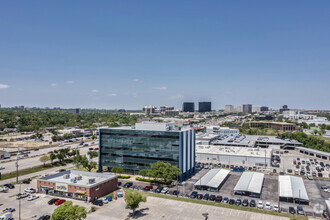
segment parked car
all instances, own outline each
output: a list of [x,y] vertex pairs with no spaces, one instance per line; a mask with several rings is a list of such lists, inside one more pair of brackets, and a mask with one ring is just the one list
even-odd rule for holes
[[36,195],[32,195],[27,198],[28,201],[30,201],[34,200],[40,197]]
[[34,193],[37,191],[35,189],[30,187],[31,188],[28,188],[24,189],[25,192],[30,193]]
[[155,191],[156,193],[160,193],[164,187],[160,186],[158,186]]
[[218,195],[217,197],[216,195],[215,202],[221,202],[222,200],[222,196]]
[[265,205],[265,209],[267,210],[271,210],[271,206],[270,202],[266,202]]
[[209,194],[207,193],[203,196],[203,200],[208,200],[209,198]]
[[6,168],[4,166],[0,166],[0,170],[2,170]]
[[67,170],[65,169],[60,169],[59,172],[63,172]]
[[16,187],[12,184],[5,184],[4,186],[10,188],[8,189],[12,189]]
[[234,199],[230,199],[229,202],[230,205],[234,205],[235,204],[235,200]]
[[106,198],[104,198],[101,200],[103,203],[104,204],[108,204],[109,202],[110,201]]
[[16,199],[20,199],[28,197],[30,194],[28,193],[20,193],[16,195]]
[[56,203],[53,204],[57,205],[60,205],[66,201],[67,200],[61,199],[60,199],[54,202]]
[[249,204],[249,203],[248,199],[244,199],[242,203],[242,206],[248,206]]
[[259,209],[263,209],[263,202],[261,201],[259,201],[257,206]]
[[197,194],[197,197],[196,198],[200,200],[203,198],[203,194]]
[[128,182],[126,183],[125,183],[123,187],[125,188],[129,188],[134,184],[132,182]]
[[152,185],[148,185],[144,187],[143,190],[148,191],[149,191],[154,188],[153,187]]
[[289,207],[289,213],[292,214],[296,214],[296,212],[294,208],[295,207]]
[[59,201],[59,198],[54,198],[48,201],[49,206],[50,205],[54,204],[58,199]]
[[161,192],[161,193],[165,194],[168,193],[168,188],[164,187]]
[[242,203],[241,199],[237,199],[235,205],[239,206],[240,204],[241,206],[241,201]]
[[179,191],[178,190],[174,190],[172,194],[175,195],[179,195]]
[[228,197],[224,197],[223,201],[224,203],[228,203],[229,202],[229,198]]
[[214,195],[210,195],[209,200],[211,201],[215,201],[216,196]]
[[26,179],[21,182],[21,183],[26,184],[30,184],[31,180],[30,177],[29,179]]
[[279,212],[279,208],[277,204],[274,204],[273,209],[275,212]]
[[95,200],[91,203],[98,206],[103,206],[103,201],[101,200]]
[[40,217],[39,216],[38,220],[49,220],[50,219],[50,215],[44,215]]
[[190,195],[190,198],[195,199],[197,197],[198,193],[197,191],[193,191]]
[[13,212],[15,211],[15,208],[10,208],[12,207],[8,208],[5,208],[4,211],[3,209],[1,213],[4,214],[2,213]]
[[302,215],[304,215],[305,214],[302,206],[300,205],[298,206],[297,207],[297,214]]

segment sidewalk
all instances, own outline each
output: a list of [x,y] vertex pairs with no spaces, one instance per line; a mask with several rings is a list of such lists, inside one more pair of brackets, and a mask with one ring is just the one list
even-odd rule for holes
[[[61,169],[66,169],[74,167],[72,164],[69,164],[59,167],[52,168],[45,170],[28,174],[27,175],[19,176],[18,179],[20,182],[22,179],[26,179],[31,178],[37,176],[44,176],[42,175],[47,174],[55,172]],[[10,183],[15,183],[16,185],[16,177],[0,181],[0,185],[2,185]]]

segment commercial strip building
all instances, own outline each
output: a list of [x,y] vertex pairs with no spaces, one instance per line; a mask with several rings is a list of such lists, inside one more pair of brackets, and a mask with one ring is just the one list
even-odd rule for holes
[[212,191],[218,191],[227,179],[229,176],[230,171],[225,169],[213,169],[209,171],[201,178],[194,184],[194,186],[196,189],[200,189]]
[[260,198],[261,193],[264,181],[264,175],[263,173],[251,172],[243,172],[243,174],[241,176],[234,189],[234,193],[236,194],[243,195]]
[[126,173],[138,174],[138,170],[150,168],[150,164],[159,161],[171,163],[173,165],[178,166],[182,173],[179,177],[181,181],[192,176],[195,171],[195,129],[183,129],[177,128],[173,125],[175,124],[167,123],[143,122],[141,123],[137,123],[132,127],[119,127],[103,129],[100,129],[99,142],[99,170],[102,171],[102,167],[106,167],[110,170],[112,167],[117,166],[122,167]]
[[272,153],[272,149],[261,149],[255,148],[235,147],[221,146],[213,145],[200,145],[196,144],[196,161],[206,163],[220,163],[218,162],[224,163],[241,165],[256,166],[270,166],[271,164]]
[[273,129],[277,129],[284,132],[288,132],[295,131],[296,129],[296,125],[292,123],[280,122],[272,122],[258,121],[254,121],[249,123],[250,124],[250,128],[259,128],[261,129],[266,128]]
[[320,158],[326,160],[330,160],[330,153],[322,151],[312,149],[303,147],[296,147],[295,150],[299,151],[299,152],[310,156],[314,156],[318,158]]
[[285,176],[287,175],[282,176],[280,175],[278,180],[279,182],[279,197],[280,201],[293,202],[301,204],[309,204],[309,198],[303,181],[302,177],[292,176]]
[[117,189],[118,177],[114,175],[73,170],[69,170],[43,177],[42,177],[37,180],[37,188],[39,193],[43,193],[60,197],[64,197],[86,201],[92,201],[96,199],[106,195],[112,192]]

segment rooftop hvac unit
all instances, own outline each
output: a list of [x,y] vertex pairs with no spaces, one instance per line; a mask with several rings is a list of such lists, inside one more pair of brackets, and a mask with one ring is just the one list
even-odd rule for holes
[[89,184],[91,184],[95,183],[95,178],[91,178],[88,180]]
[[66,174],[62,177],[65,179],[69,179],[70,178],[70,174]]
[[78,175],[78,180],[82,180],[82,176],[80,175]]
[[77,182],[75,178],[71,178],[71,180],[69,180],[73,183],[76,183]]

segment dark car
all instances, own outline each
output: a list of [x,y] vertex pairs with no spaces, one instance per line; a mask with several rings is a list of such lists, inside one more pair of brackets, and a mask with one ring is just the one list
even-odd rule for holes
[[255,200],[252,199],[250,202],[250,207],[256,207],[256,203]]
[[3,186],[9,187],[7,188],[12,189],[16,187],[12,184],[6,184]]
[[209,200],[209,194],[207,193],[203,196],[203,200]]
[[59,172],[63,172],[67,170],[65,169],[60,169]]
[[294,208],[295,207],[289,207],[289,213],[292,214],[296,214],[296,212]]
[[242,203],[241,199],[237,199],[235,205],[239,206],[240,204],[241,206],[241,201]]
[[44,215],[40,217],[39,216],[38,220],[49,220],[50,219],[50,215]]
[[160,193],[162,191],[163,187],[162,186],[158,186],[155,191],[156,193]]
[[190,198],[195,199],[197,196],[198,192],[197,191],[193,191],[190,195]]
[[224,197],[223,201],[224,203],[228,203],[229,202],[229,198],[228,197]]
[[298,205],[300,206],[297,206],[297,213],[300,215],[304,215],[305,214],[302,206]]
[[123,187],[125,188],[129,188],[134,184],[132,182],[128,182],[126,183],[125,183]]
[[54,204],[57,200],[60,200],[57,198],[55,198],[48,201],[49,206],[50,205]]
[[103,201],[101,200],[94,200],[92,203],[92,204],[100,206],[103,206]]
[[218,195],[217,197],[216,195],[215,202],[221,202],[222,200],[222,196]]
[[242,203],[242,206],[248,206],[249,204],[248,199],[244,199]]
[[179,191],[178,190],[174,190],[172,194],[174,195],[178,195],[179,193]]
[[234,199],[230,199],[229,202],[230,206],[231,205],[235,204],[235,200]]
[[196,198],[200,200],[203,198],[203,194],[197,194],[197,197]]
[[118,182],[117,185],[117,186],[121,186],[122,184],[122,182]]
[[28,179],[26,179],[21,182],[24,184],[30,184],[31,180],[30,178]]
[[209,200],[211,201],[215,201],[216,196],[214,195],[210,195]]
[[320,171],[318,174],[318,177],[323,177],[323,175]]

